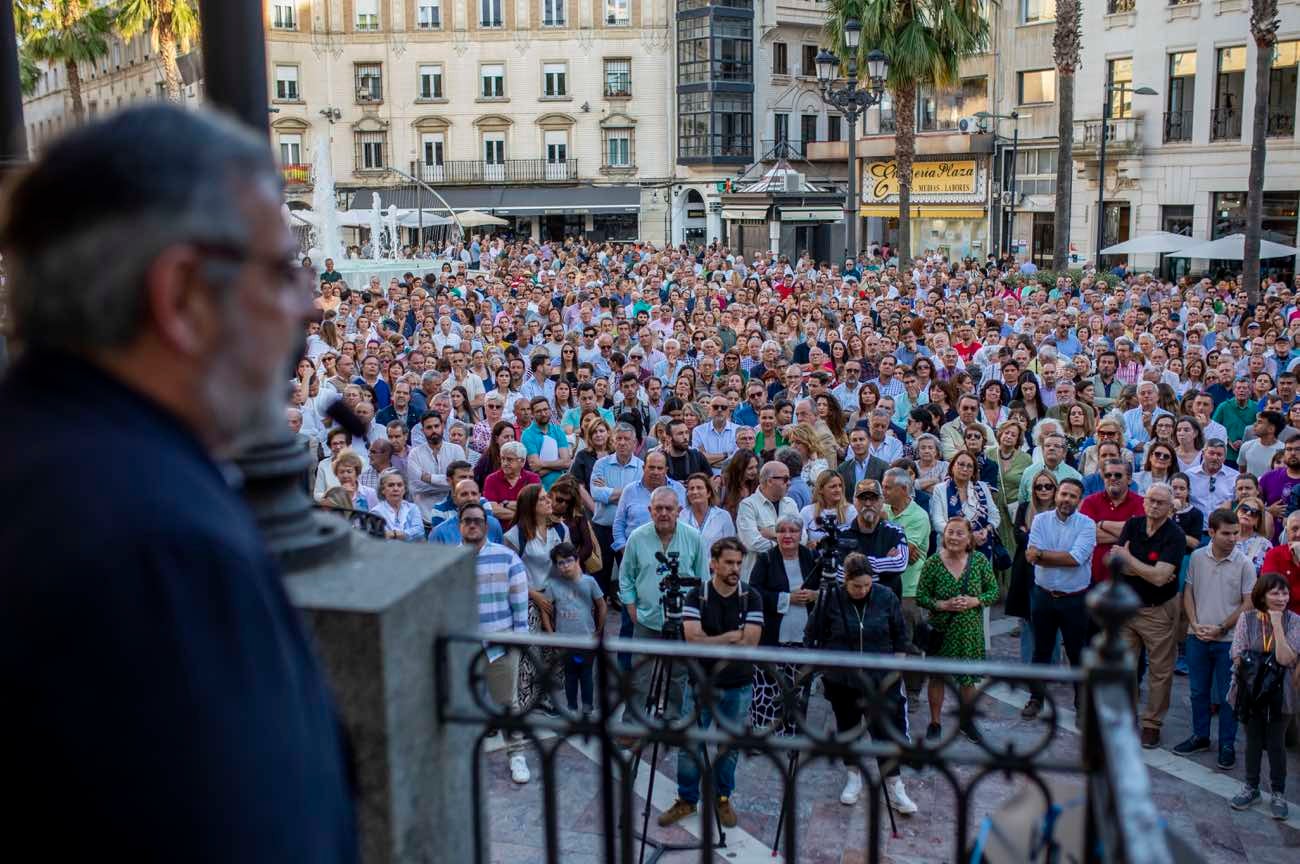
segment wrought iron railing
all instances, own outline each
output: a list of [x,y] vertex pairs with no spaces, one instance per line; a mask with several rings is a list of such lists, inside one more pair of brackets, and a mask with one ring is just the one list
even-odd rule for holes
[[1193,133],[1194,111],[1190,110],[1168,112],[1164,114],[1163,140],[1167,143],[1176,142],[1187,142],[1192,140]]
[[281,165],[283,181],[287,187],[300,187],[312,185],[312,165],[304,163],[287,163]]
[[[955,804],[952,847],[934,849],[934,860],[967,861],[981,836],[1000,831],[997,812],[975,798],[981,782],[990,777],[1018,778],[1022,790],[1036,790],[1043,807],[1034,832],[1043,843],[1055,843],[1053,825],[1060,808],[1085,807],[1085,835],[1076,847],[1045,851],[1040,860],[1165,863],[1173,860],[1151,794],[1134,722],[1134,665],[1120,631],[1138,605],[1131,589],[1109,583],[1089,596],[1089,607],[1102,629],[1079,668],[927,659],[782,648],[717,647],[678,642],[503,634],[446,635],[437,641],[435,662],[440,723],[469,726],[479,731],[472,771],[476,862],[493,861],[489,824],[510,824],[515,820],[483,808],[524,806],[516,796],[486,796],[485,742],[498,733],[538,755],[541,767],[540,813],[524,817],[542,824],[542,860],[557,863],[576,853],[560,830],[559,787],[574,788],[573,761],[559,758],[565,741],[584,748],[593,761],[584,794],[593,792],[598,811],[584,828],[583,858],[630,864],[649,824],[650,808],[633,800],[654,801],[653,787],[638,793],[635,776],[644,769],[653,784],[659,748],[676,748],[698,767],[701,781],[700,861],[709,861],[729,840],[717,813],[707,747],[741,752],[749,770],[778,779],[780,793],[753,805],[769,818],[740,809],[748,824],[767,824],[778,807],[786,815],[763,841],[790,861],[800,861],[808,810],[799,810],[809,782],[800,773],[819,760],[845,761],[861,770],[867,819],[866,862],[885,861],[881,834],[894,818],[883,791],[884,778],[867,770],[872,761],[891,774],[895,766],[923,768],[951,789]],[[775,682],[781,732],[721,718],[706,730],[698,721],[705,708],[718,718],[721,693],[707,669],[710,661],[750,662]],[[885,710],[902,694],[905,678],[924,675],[941,677],[954,720],[936,740],[906,734]],[[860,705],[875,734],[826,732],[814,718],[825,713],[812,681],[835,672],[861,693]],[[957,729],[1004,707],[1009,685],[1042,691],[1043,713],[1011,734],[960,741]],[[663,716],[637,694],[636,679],[675,667],[694,679],[690,708]],[[515,655],[535,698],[512,709],[497,705],[486,693],[488,653]],[[595,672],[595,710],[590,714],[542,708],[549,697],[560,706],[564,688],[562,664],[574,651],[583,653]],[[1082,747],[1062,743],[1062,712],[1073,688]],[[955,676],[979,676],[970,701],[960,698]],[[972,830],[980,810],[990,810],[979,830]],[[741,788],[742,800],[755,800],[760,792]],[[632,657],[629,669],[619,666],[620,651]]]
[[490,162],[475,160],[449,160],[438,164],[412,163],[414,173],[425,182],[463,185],[515,183],[575,182],[578,177],[578,160],[551,161],[546,159],[508,159],[500,162]]
[[1295,115],[1292,111],[1278,112],[1269,112],[1267,119],[1267,137],[1292,137],[1295,133]]
[[1211,140],[1240,140],[1242,132],[1242,115],[1236,108],[1214,108],[1211,113]]

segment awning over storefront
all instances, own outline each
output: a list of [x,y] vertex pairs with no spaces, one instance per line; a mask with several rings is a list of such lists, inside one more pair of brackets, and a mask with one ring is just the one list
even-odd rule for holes
[[[987,211],[983,207],[965,205],[912,205],[911,210],[911,218],[935,218],[980,219],[987,215]],[[866,217],[897,217],[899,210],[897,205],[882,204],[861,206],[860,215]]]
[[838,222],[844,219],[844,208],[836,207],[816,207],[806,208],[782,207],[780,211],[780,219],[785,222]]
[[[464,187],[438,186],[437,190],[455,211],[477,210],[498,215],[530,216],[534,215],[613,214],[639,212],[641,188],[635,185],[603,186],[579,184],[560,186],[526,186]],[[391,204],[404,208],[422,207],[428,210],[446,210],[428,191],[410,185],[393,187],[375,187],[356,191],[356,198],[369,204],[370,193],[377,192],[385,209]]]
[[730,207],[722,210],[722,218],[727,221],[739,222],[754,221],[758,222],[766,221],[768,209],[765,205],[760,207]]

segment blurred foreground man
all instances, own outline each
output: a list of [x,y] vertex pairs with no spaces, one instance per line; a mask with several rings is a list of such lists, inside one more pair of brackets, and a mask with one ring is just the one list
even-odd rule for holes
[[0,739],[11,743],[6,775],[21,790],[5,820],[14,849],[57,844],[61,860],[89,860],[111,849],[115,858],[137,862],[352,862],[358,860],[354,812],[341,728],[323,677],[253,519],[216,460],[240,444],[235,438],[279,421],[291,356],[312,307],[293,239],[282,218],[279,182],[267,141],[216,115],[155,106],[121,112],[57,140],[5,193],[0,235],[22,353],[0,386],[6,421],[0,428],[0,483],[25,495],[0,524],[0,692]]

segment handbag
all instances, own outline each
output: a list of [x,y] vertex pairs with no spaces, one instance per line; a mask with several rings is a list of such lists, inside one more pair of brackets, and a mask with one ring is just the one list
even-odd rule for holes
[[603,562],[600,544],[594,534],[594,530],[591,526],[591,522],[585,519],[583,521],[589,540],[591,544],[592,552],[585,560],[581,562],[581,567],[585,573],[592,574],[600,572],[603,566]]
[[1239,722],[1244,724],[1258,716],[1266,722],[1281,716],[1284,696],[1284,682],[1289,671],[1278,663],[1272,649],[1272,640],[1266,633],[1263,638],[1264,650],[1250,649],[1242,653],[1236,672],[1237,683],[1235,711]]

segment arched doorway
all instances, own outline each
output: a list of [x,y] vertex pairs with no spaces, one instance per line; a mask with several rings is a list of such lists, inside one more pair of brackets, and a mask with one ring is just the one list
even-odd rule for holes
[[684,240],[691,248],[707,242],[707,209],[704,199],[698,189],[688,188],[683,193],[683,231]]

